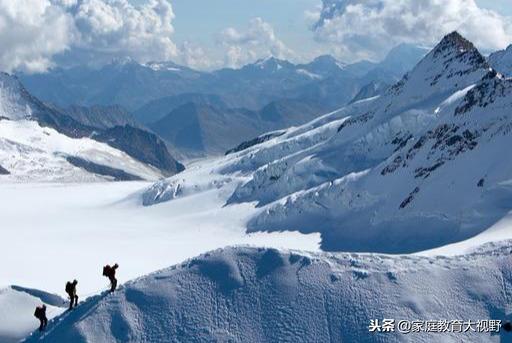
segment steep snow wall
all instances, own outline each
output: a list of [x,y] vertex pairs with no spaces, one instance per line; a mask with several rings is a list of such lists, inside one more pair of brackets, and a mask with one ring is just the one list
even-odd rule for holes
[[462,256],[450,257],[393,256],[369,254],[311,254],[299,252],[249,248],[229,248],[209,253],[179,265],[130,282],[113,295],[100,295],[89,300],[70,313],[49,324],[49,332],[41,337],[37,332],[26,342],[83,342],[98,343],[121,342],[408,342],[502,342],[509,338],[506,333],[496,334],[472,332],[462,333],[369,333],[368,328],[371,319],[420,320],[508,320],[512,309],[512,269],[510,253],[512,246],[510,241],[496,245],[488,245]]

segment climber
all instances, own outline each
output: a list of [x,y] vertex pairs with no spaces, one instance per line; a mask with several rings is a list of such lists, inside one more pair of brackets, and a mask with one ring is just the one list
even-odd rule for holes
[[43,331],[46,327],[48,322],[48,320],[46,316],[46,305],[42,304],[44,305],[38,306],[36,308],[34,314],[35,317],[40,320],[40,324],[39,331]]
[[72,281],[74,282],[69,282],[69,280],[66,284],[65,290],[68,295],[70,299],[70,309],[77,306],[78,302],[78,298],[76,288],[77,283],[78,283],[76,279]]
[[109,278],[111,284],[111,288],[110,291],[113,292],[114,292],[117,286],[117,280],[115,277],[116,271],[118,267],[119,267],[117,263],[112,266],[108,265],[105,265],[103,268],[103,276],[105,276]]

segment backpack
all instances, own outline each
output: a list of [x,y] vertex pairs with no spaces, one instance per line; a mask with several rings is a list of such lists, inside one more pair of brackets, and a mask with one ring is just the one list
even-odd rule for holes
[[35,317],[39,319],[41,314],[40,313],[40,308],[38,307],[36,307],[34,314]]
[[111,271],[111,267],[108,265],[107,265],[103,267],[103,276],[107,276],[107,277],[109,276]]
[[65,290],[67,294],[68,292],[68,294],[72,292],[73,290],[73,286],[71,282],[67,282],[66,285]]

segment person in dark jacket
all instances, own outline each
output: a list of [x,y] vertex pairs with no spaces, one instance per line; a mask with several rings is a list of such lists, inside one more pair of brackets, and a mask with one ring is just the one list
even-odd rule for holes
[[46,314],[46,305],[42,304],[44,305],[38,306],[36,307],[34,315],[36,318],[40,320],[40,324],[39,331],[43,331],[46,328],[48,321]]
[[105,276],[109,278],[111,285],[111,287],[110,291],[113,292],[114,292],[117,286],[117,280],[115,276],[117,268],[119,267],[117,263],[112,266],[108,265],[107,265],[103,267],[103,276]]
[[68,282],[67,281],[65,290],[68,295],[70,299],[70,309],[77,306],[78,302],[77,290],[76,289],[77,281],[76,279],[72,281],[74,282]]

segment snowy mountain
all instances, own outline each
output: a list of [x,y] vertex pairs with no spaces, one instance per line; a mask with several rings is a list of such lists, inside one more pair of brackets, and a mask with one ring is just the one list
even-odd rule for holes
[[[92,264],[89,257],[77,255],[90,290],[103,281],[96,273],[102,259],[124,258],[127,273],[158,268],[176,250],[180,258],[196,250],[242,243],[288,247],[301,241],[316,245],[321,235],[321,248],[337,252],[300,252],[292,250],[242,247],[219,249],[165,270],[130,281],[112,295],[99,294],[84,301],[77,309],[59,316],[44,334],[34,333],[26,342],[133,342],[274,341],[439,342],[510,342],[510,333],[479,332],[488,320],[511,320],[511,282],[512,164],[508,158],[512,137],[512,80],[495,71],[471,43],[455,32],[448,35],[399,81],[376,96],[366,97],[298,126],[267,132],[234,147],[225,156],[194,163],[182,173],[157,182],[142,190],[108,192],[109,198],[87,202],[87,216],[93,204],[114,203],[99,218],[117,228],[109,234],[129,233],[115,252],[103,252]],[[455,325],[472,320],[466,332],[369,333],[370,320],[384,320],[436,321],[437,325]],[[87,233],[92,229],[86,217],[75,229]],[[276,62],[270,69],[277,73],[287,67]],[[97,242],[96,237],[83,242],[84,250]],[[116,220],[121,215],[131,225],[127,228]],[[52,190],[59,201],[67,191]],[[28,203],[37,208],[37,195]],[[17,191],[3,188],[8,196]],[[269,109],[268,119],[277,113]],[[96,196],[98,187],[88,191]],[[7,218],[17,224],[17,216]],[[9,169],[0,158],[0,165]]]
[[[511,334],[504,331],[496,334],[496,326],[486,326],[489,320],[511,320],[509,303],[512,270],[509,262],[511,243],[506,242],[499,245],[487,245],[471,253],[450,258],[444,257],[398,256],[341,253],[335,254],[319,254],[269,249],[243,248],[229,248],[208,253],[179,265],[129,282],[113,295],[102,294],[89,299],[72,312],[63,315],[50,323],[48,332],[42,335],[36,332],[24,342],[153,342],[370,342],[509,342]],[[424,329],[406,334],[395,332],[369,332],[370,320],[379,320],[380,324],[384,318],[394,319],[397,326],[399,321],[445,321],[451,330],[436,332]],[[470,320],[469,329],[459,327]]]
[[490,55],[488,59],[491,66],[497,71],[507,76],[512,76],[512,44],[505,50],[499,51],[494,53]]
[[[134,113],[136,118],[141,124],[160,127],[158,121],[166,117],[167,127],[173,128],[167,132],[158,131],[165,139],[170,149],[179,156],[191,157],[215,155],[265,132],[303,124],[319,114],[334,110],[350,102],[362,88],[372,82],[390,84],[395,82],[425,54],[424,49],[413,46],[398,46],[380,63],[364,62],[348,65],[330,56],[320,56],[308,63],[296,64],[273,57],[262,59],[238,69],[227,68],[208,72],[200,72],[169,62],[155,62],[140,64],[130,59],[117,60],[99,69],[84,67],[51,70],[44,74],[20,74],[19,77],[31,93],[44,101],[66,109],[71,107],[70,111],[78,121],[96,127],[118,121],[113,115],[117,111],[109,112],[105,119],[97,114],[104,111],[99,109],[120,106]],[[196,137],[215,137],[220,133],[206,130],[224,125],[225,120],[231,120],[235,127],[244,127],[239,131],[233,129],[225,139],[211,141],[213,145],[204,147],[201,141],[195,142],[196,150],[190,150],[190,146],[183,146],[173,138],[176,130],[182,132],[189,130],[181,121],[172,121],[173,112],[187,104],[190,109],[214,105],[209,125],[205,125],[195,133]],[[249,118],[246,126],[239,123],[239,113],[252,113],[267,112],[276,109],[280,120],[266,121],[263,115]],[[84,106],[92,109],[84,117]],[[222,110],[224,115],[215,115]]]
[[88,181],[105,179],[126,180],[155,179],[181,171],[183,167],[170,156],[163,142],[151,133],[128,126],[118,126],[104,130],[88,126],[57,110],[47,106],[28,93],[17,79],[6,74],[0,74],[0,163],[4,180],[63,181]]
[[154,180],[164,176],[159,170],[136,160],[120,150],[113,148],[108,145],[89,138],[72,138],[60,133],[53,129],[40,126],[36,121],[26,120],[13,121],[7,120],[0,120],[0,164],[10,173],[0,177],[1,181],[52,181],[75,182],[109,180]]
[[[461,241],[481,233],[505,215],[511,209],[506,205],[511,198],[510,187],[512,164],[505,158],[510,141],[511,81],[496,73],[472,44],[456,32],[446,37],[397,83],[380,96],[359,101],[300,126],[274,134],[264,135],[246,144],[218,162],[213,171],[222,179],[229,177],[236,186],[227,204],[233,206],[243,203],[256,203],[258,210],[247,222],[249,232],[295,230],[305,233],[321,232],[323,249],[341,251],[371,251],[397,253],[415,252]],[[145,193],[144,204],[149,205],[189,194],[194,191],[194,184],[185,173],[180,178],[158,183]]]
[[[114,61],[98,70],[85,67],[78,67],[67,69],[56,69],[44,74],[20,74],[19,77],[31,93],[46,102],[54,103],[61,107],[67,107],[71,105],[120,105],[132,111],[136,111],[151,102],[163,98],[189,94],[218,95],[230,108],[246,108],[252,110],[258,110],[272,101],[284,99],[300,99],[303,91],[311,92],[311,88],[325,88],[324,81],[342,83],[345,89],[350,89],[349,85],[354,84],[353,89],[346,95],[342,94],[336,105],[342,105],[352,98],[361,86],[375,80],[393,82],[403,74],[404,70],[415,64],[424,54],[423,49],[410,47],[406,54],[403,48],[399,47],[381,63],[359,63],[352,65],[346,65],[331,56],[321,56],[309,63],[297,64],[271,57],[257,61],[238,69],[227,68],[207,73],[197,71],[169,62],[139,64],[132,60],[124,60]],[[340,97],[340,93],[334,93],[329,101],[333,102],[335,97]],[[324,92],[320,100],[330,96]],[[167,114],[174,109],[167,107]]]

